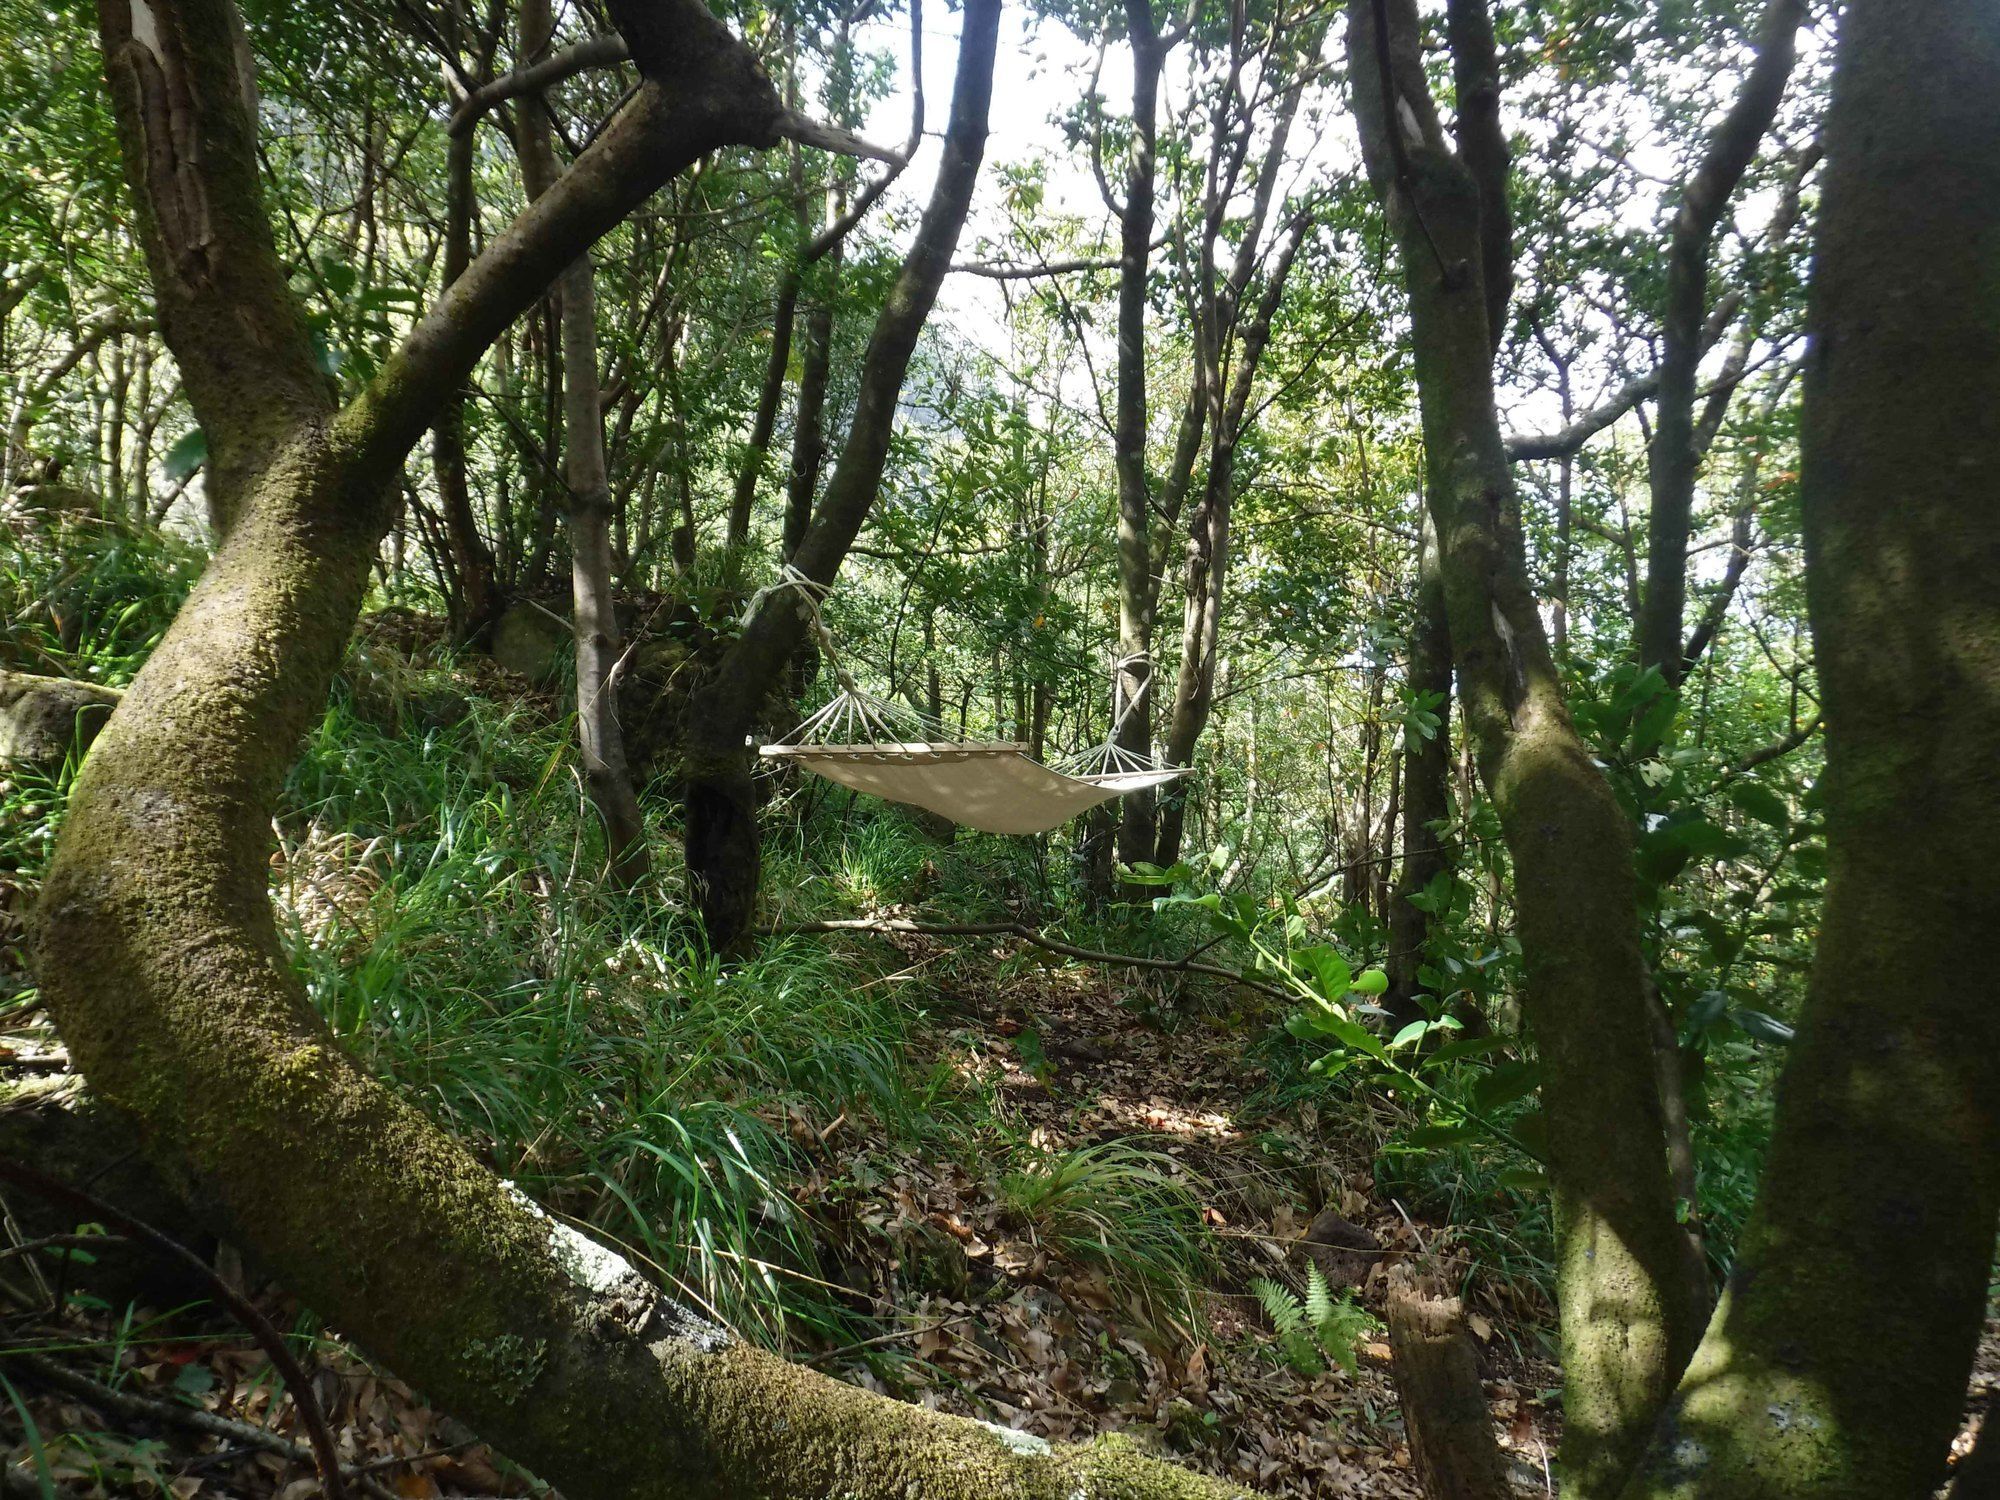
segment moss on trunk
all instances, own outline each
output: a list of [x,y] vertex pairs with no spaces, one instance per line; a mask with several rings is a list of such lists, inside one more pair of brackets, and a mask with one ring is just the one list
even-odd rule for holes
[[1941,1480],[1986,1303],[2000,1201],[2000,996],[1983,952],[2000,926],[2000,890],[1989,871],[2000,837],[2000,589],[2000,425],[2000,299],[1992,248],[2000,242],[1999,12],[1986,0],[1945,0],[1925,6],[1854,0],[1841,20],[1812,302],[1816,341],[1808,367],[1801,478],[1809,605],[1826,721],[1830,887],[1805,1010],[1783,1082],[1762,1191],[1723,1301],[1628,1495],[1634,1500],[1924,1496]]
[[1427,500],[1438,531],[1447,619],[1468,727],[1513,863],[1518,930],[1525,972],[1523,1011],[1538,1043],[1554,1205],[1565,1383],[1564,1492],[1585,1499],[1617,1493],[1697,1336],[1667,1172],[1665,1137],[1649,1048],[1631,827],[1570,721],[1527,571],[1518,505],[1498,423],[1492,384],[1492,313],[1485,294],[1480,186],[1444,141],[1423,68],[1415,0],[1351,0],[1348,52],[1365,155],[1398,240],[1409,294],[1427,466]]

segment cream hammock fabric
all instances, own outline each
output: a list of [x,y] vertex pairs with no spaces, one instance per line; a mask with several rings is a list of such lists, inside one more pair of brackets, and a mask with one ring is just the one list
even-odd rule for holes
[[1076,776],[1036,763],[1018,743],[888,742],[873,744],[766,745],[759,751],[764,757],[791,760],[824,777],[864,793],[923,808],[965,826],[994,834],[1032,834],[1051,830],[1096,805],[1134,791],[1160,786],[1184,774],[1175,768]]
[[[842,691],[783,740],[759,747],[762,758],[793,762],[834,782],[883,799],[920,807],[967,827],[995,834],[1035,834],[1053,829],[1097,805],[1133,792],[1162,786],[1187,773],[1182,768],[1161,768],[1108,742],[1056,768],[1037,763],[1019,743],[951,741],[941,728],[907,706],[862,693],[846,669],[818,611],[820,589],[788,565],[781,586],[795,587],[806,603],[810,622]],[[1121,714],[1109,739],[1115,742]]]

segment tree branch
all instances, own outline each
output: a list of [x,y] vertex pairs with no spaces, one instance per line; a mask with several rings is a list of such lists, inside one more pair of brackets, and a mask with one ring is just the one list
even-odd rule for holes
[[569,78],[592,69],[612,66],[632,56],[622,35],[609,35],[589,38],[524,67],[518,67],[486,83],[464,97],[453,110],[446,130],[453,137],[470,131],[484,114],[515,97],[542,92]]
[[1045,936],[1038,928],[1022,922],[926,923],[904,918],[873,917],[869,918],[816,920],[779,924],[759,930],[759,935],[766,937],[821,933],[858,932],[885,935],[916,935],[946,937],[999,936],[1010,937],[1047,951],[1083,961],[1144,970],[1200,974],[1247,986],[1287,1004],[1298,998],[1280,987],[1237,970],[1196,961],[1192,956],[1177,958],[1125,954],[1085,948]]

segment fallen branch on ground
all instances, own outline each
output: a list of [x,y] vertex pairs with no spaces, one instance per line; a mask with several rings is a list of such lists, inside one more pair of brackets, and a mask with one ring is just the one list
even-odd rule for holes
[[1089,949],[1048,937],[1029,924],[1016,922],[924,923],[906,918],[871,918],[819,920],[780,924],[759,930],[761,936],[772,937],[814,933],[857,932],[935,936],[1007,936],[1047,951],[1089,962],[1165,972],[1197,973],[1241,984],[1290,1005],[1298,998],[1278,986],[1231,968],[1196,961],[1192,956],[1177,958],[1125,954]]

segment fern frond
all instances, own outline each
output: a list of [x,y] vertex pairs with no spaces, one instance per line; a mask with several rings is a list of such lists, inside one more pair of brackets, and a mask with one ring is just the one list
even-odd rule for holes
[[1328,1283],[1319,1265],[1315,1263],[1309,1266],[1304,1304],[1306,1318],[1316,1332],[1330,1324],[1336,1316],[1334,1300]]
[[1318,1340],[1307,1321],[1305,1310],[1298,1298],[1290,1289],[1268,1278],[1254,1278],[1251,1287],[1277,1332],[1279,1344],[1287,1363],[1300,1374],[1311,1375],[1319,1374],[1325,1367]]

